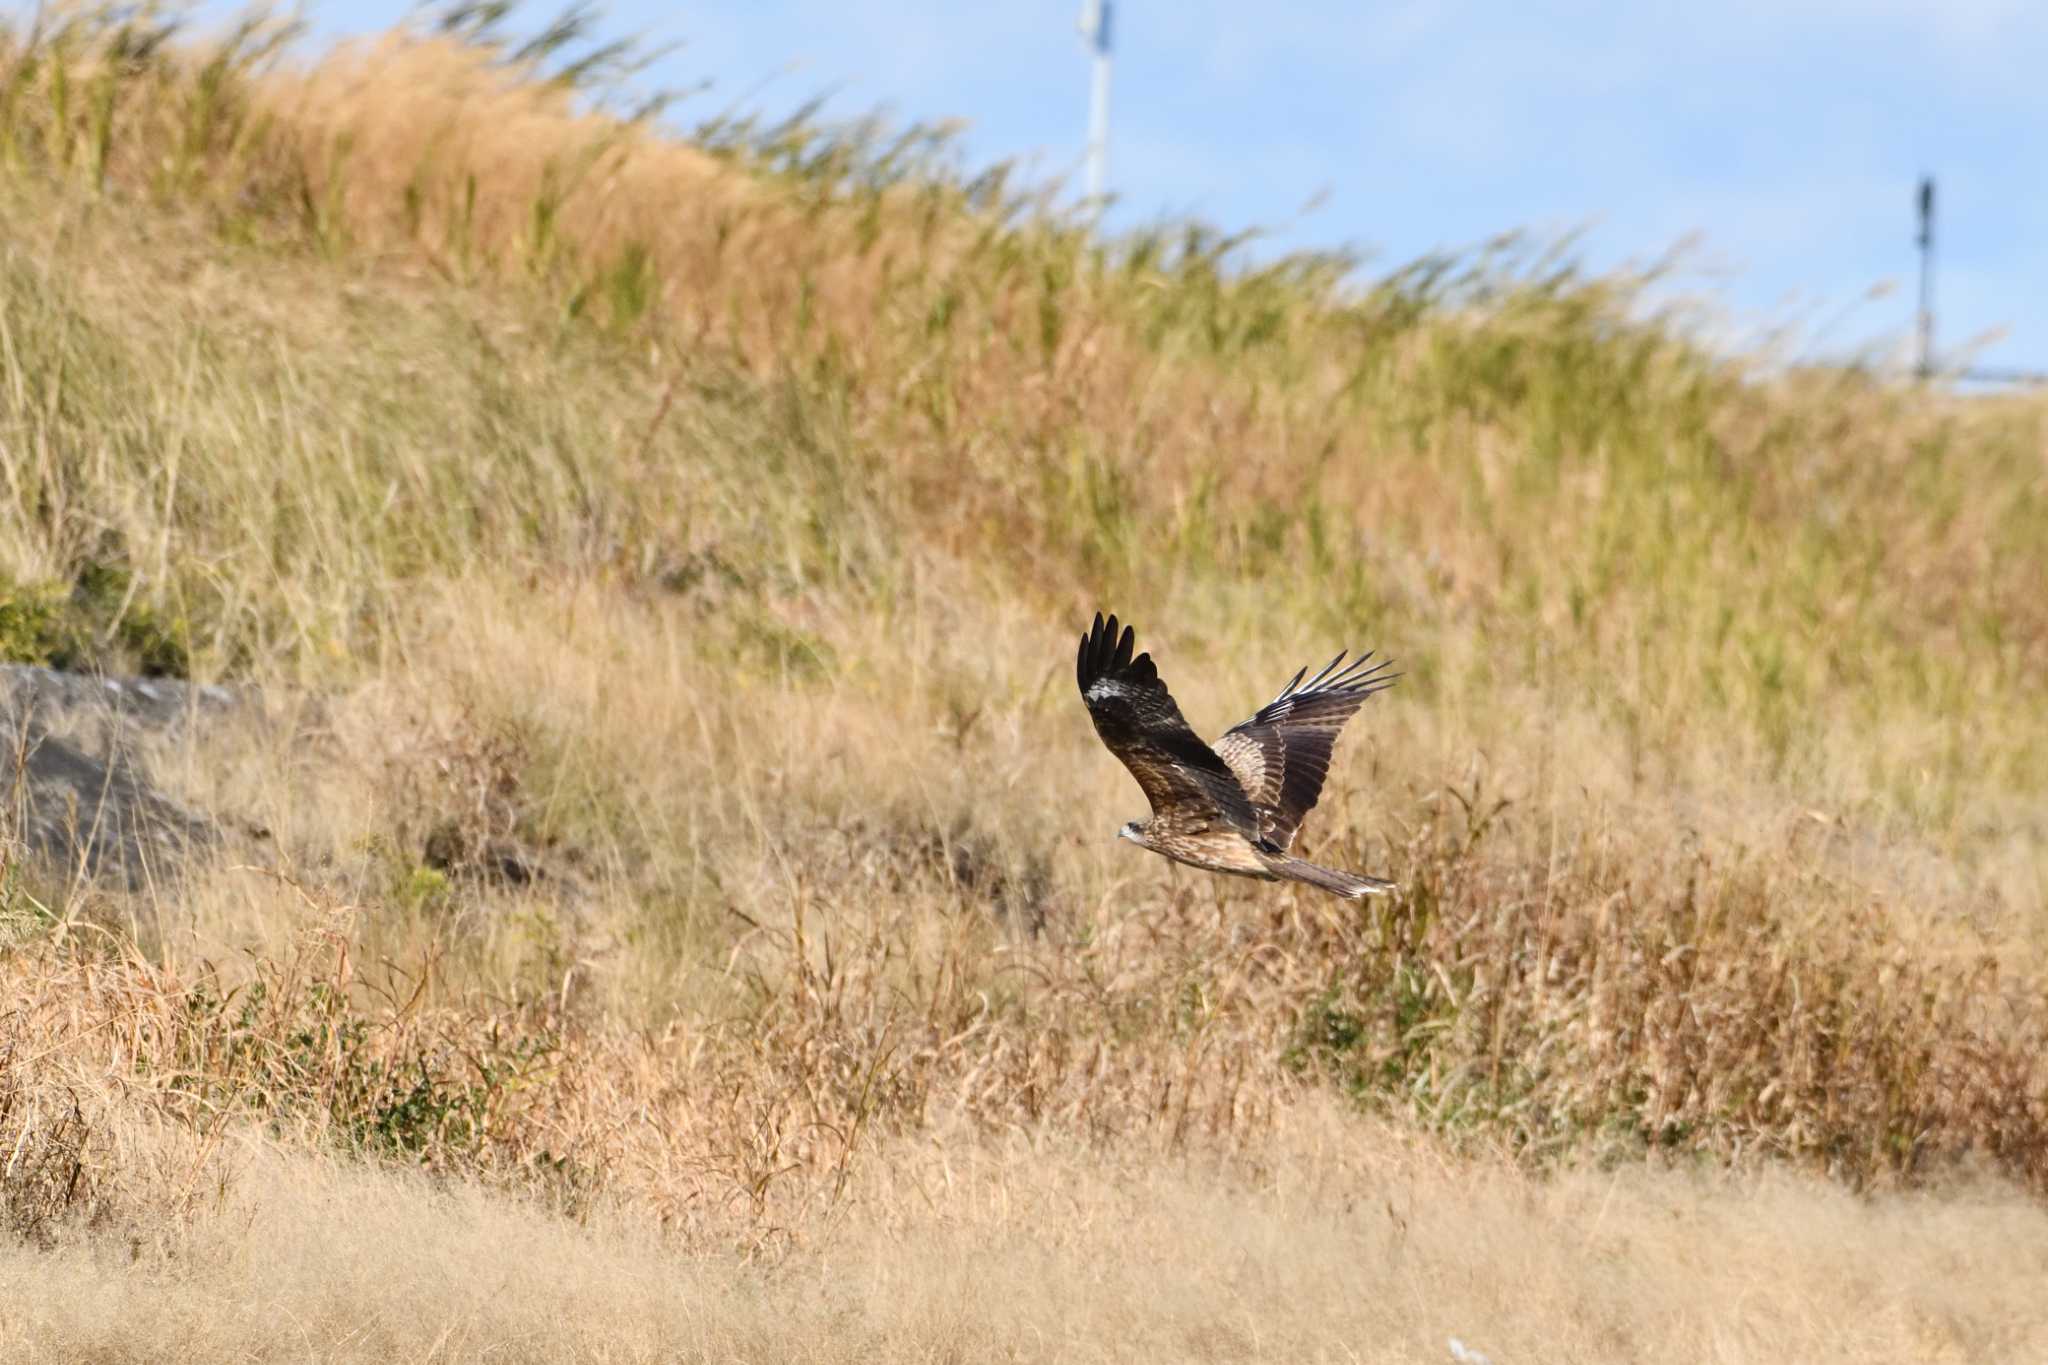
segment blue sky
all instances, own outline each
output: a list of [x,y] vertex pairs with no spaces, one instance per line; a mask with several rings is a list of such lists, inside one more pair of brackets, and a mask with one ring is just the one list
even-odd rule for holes
[[[1194,213],[1226,229],[1269,227],[1278,246],[1354,246],[1380,267],[1519,227],[1550,235],[1583,228],[1583,254],[1593,267],[1654,257],[1697,233],[1684,288],[1711,297],[1737,338],[1790,322],[1804,327],[1808,355],[1906,344],[1915,303],[1912,196],[1923,171],[1940,180],[1939,322],[1946,348],[1998,328],[2006,335],[1975,353],[1982,364],[2048,369],[2048,7],[2005,0],[1910,4],[1881,0],[1724,0],[1684,5],[1291,0],[1117,0],[1110,187],[1119,198],[1113,224]],[[714,84],[681,110],[686,119],[738,100],[773,115],[829,91],[828,109],[851,117],[881,105],[903,119],[964,118],[972,161],[1017,157],[1079,183],[1089,65],[1075,26],[1079,0],[1018,0],[1005,4],[772,0],[711,6],[613,0],[607,26],[685,43],[650,79]],[[405,3],[312,4],[323,33],[380,27],[406,11]]]

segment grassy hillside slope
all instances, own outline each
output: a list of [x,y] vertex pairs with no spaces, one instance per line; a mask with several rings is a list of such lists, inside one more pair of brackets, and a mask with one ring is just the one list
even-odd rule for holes
[[[2048,1324],[2013,1287],[2039,1281],[2048,1107],[2048,407],[1711,357],[1645,312],[1641,280],[1591,278],[1512,243],[1362,281],[1320,258],[1249,268],[1201,229],[1099,242],[999,175],[962,176],[929,137],[722,126],[684,137],[593,111],[574,39],[516,60],[488,25],[311,55],[250,30],[220,49],[91,16],[0,40],[0,650],[17,659],[253,683],[263,723],[159,745],[153,771],[231,831],[224,854],[138,898],[9,859],[0,886],[0,1123],[10,1279],[48,1275],[150,1327],[122,1345],[53,1309],[18,1320],[35,1351],[290,1354],[252,1318],[176,1307],[181,1272],[222,1305],[288,1301],[328,1359],[446,1351],[624,1359],[783,1353],[833,1338],[902,1354],[1116,1355],[1119,1295],[1166,1292],[1150,1356],[1432,1358],[1460,1321],[1491,1324],[1501,1359],[1696,1356],[1869,1359],[2037,1353]],[[1074,638],[1098,607],[1132,619],[1197,728],[1212,735],[1337,647],[1381,647],[1406,671],[1345,738],[1305,851],[1398,880],[1400,897],[1362,907],[1175,870],[1110,838],[1143,798],[1096,741],[1069,683]],[[451,1283],[367,1327],[348,1310],[382,1273],[522,1245],[589,1278],[690,1275],[729,1312],[623,1326],[605,1293],[540,1325]],[[936,1236],[1019,1241],[983,1273],[1052,1287],[1044,1314],[905,1290],[890,1247]],[[1231,1290],[1189,1291],[1162,1250],[1104,1298],[1126,1224]],[[867,1288],[830,1312],[785,1297],[838,1267]],[[1297,1289],[1330,1320],[1318,1337],[1285,1306]],[[1900,1294],[1898,1244],[1932,1259]],[[1543,1265],[1541,1307],[1504,1293]],[[1348,1295],[1408,1286],[1363,1317]]]

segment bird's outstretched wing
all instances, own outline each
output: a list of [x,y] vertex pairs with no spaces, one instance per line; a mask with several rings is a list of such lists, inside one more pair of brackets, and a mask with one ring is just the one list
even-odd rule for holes
[[1370,695],[1391,686],[1398,674],[1387,674],[1391,659],[1368,667],[1372,652],[1339,669],[1346,655],[1341,654],[1305,684],[1306,668],[1296,674],[1274,700],[1220,738],[1215,750],[1235,774],[1259,817],[1261,834],[1283,850],[1290,847],[1299,823],[1317,802],[1326,777],[1334,744],[1342,727]]
[[1259,820],[1231,767],[1191,730],[1147,654],[1133,656],[1134,632],[1111,616],[1106,621],[1098,612],[1091,630],[1082,637],[1077,662],[1077,684],[1104,745],[1131,771],[1148,798],[1156,818],[1182,826],[1223,823],[1257,839]]

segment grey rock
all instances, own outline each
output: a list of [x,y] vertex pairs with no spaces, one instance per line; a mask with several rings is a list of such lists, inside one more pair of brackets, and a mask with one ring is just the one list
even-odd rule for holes
[[59,872],[140,890],[174,877],[181,863],[195,851],[219,844],[219,832],[209,819],[184,807],[151,785],[132,753],[137,739],[150,734],[176,734],[198,720],[234,709],[244,699],[232,690],[157,679],[98,678],[24,665],[0,665],[0,828]]
[[215,717],[239,706],[247,699],[245,691],[216,685],[197,685],[169,679],[103,677],[22,664],[0,664],[0,714],[62,712],[77,717],[101,718],[140,731],[177,732],[196,719]]

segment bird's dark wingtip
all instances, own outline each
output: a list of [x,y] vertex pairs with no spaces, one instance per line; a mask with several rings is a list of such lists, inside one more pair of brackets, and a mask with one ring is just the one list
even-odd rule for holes
[[1385,672],[1395,663],[1393,659],[1381,659],[1374,663],[1378,651],[1368,650],[1354,658],[1349,664],[1329,680],[1327,686],[1369,693],[1380,689],[1390,680]]
[[1122,626],[1114,612],[1106,616],[1098,610],[1089,629],[1082,637],[1077,658],[1077,683],[1084,694],[1095,681],[1108,674],[1121,671],[1129,662],[1135,632],[1127,626]]

